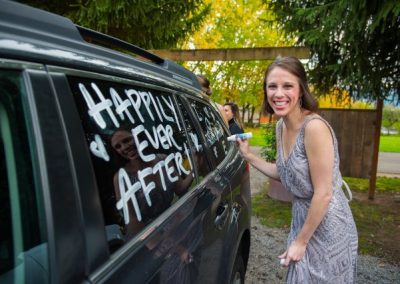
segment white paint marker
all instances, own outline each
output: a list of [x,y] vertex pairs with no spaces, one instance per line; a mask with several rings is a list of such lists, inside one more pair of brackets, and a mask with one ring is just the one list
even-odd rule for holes
[[252,132],[247,132],[249,133],[244,133],[232,135],[227,138],[228,141],[233,141],[233,142],[237,140],[237,138],[244,139],[248,139],[252,137]]

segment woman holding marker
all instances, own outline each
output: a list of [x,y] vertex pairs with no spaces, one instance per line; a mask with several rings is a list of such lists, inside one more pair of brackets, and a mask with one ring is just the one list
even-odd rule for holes
[[244,132],[243,127],[241,123],[240,117],[239,110],[238,106],[234,103],[233,102],[229,102],[224,104],[223,108],[225,112],[225,116],[227,119],[229,127],[231,134],[239,134]]
[[339,168],[339,159],[337,141],[331,126],[321,117],[315,113],[318,106],[307,85],[306,73],[302,64],[296,57],[279,57],[267,68],[264,79],[264,112],[275,113],[280,119],[277,124],[277,155],[276,164],[269,163],[249,151],[249,145],[247,140],[237,139],[242,156],[257,169],[271,178],[280,180],[283,184],[293,195],[292,217],[291,230],[288,237],[287,250],[279,257],[283,266],[288,267],[286,279],[287,283],[354,283],[356,275],[358,237],[353,217],[346,197],[341,188],[343,183]]

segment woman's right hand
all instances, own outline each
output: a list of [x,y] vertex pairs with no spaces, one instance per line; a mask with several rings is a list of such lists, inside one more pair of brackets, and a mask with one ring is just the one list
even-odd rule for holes
[[281,180],[280,179],[277,169],[276,164],[275,164],[268,162],[263,158],[255,154],[250,150],[249,141],[246,139],[241,140],[243,139],[238,138],[236,141],[237,144],[241,155],[244,160],[245,160],[258,170],[269,177],[277,180]]
[[237,139],[236,141],[239,148],[240,153],[242,157],[246,160],[251,152],[250,151],[249,143],[248,139],[244,139],[238,138]]

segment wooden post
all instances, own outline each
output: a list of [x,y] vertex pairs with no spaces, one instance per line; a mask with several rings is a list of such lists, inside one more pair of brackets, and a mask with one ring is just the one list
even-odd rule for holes
[[285,56],[294,56],[300,59],[308,59],[310,56],[310,50],[305,47],[260,47],[258,48],[236,48],[214,49],[204,49],[182,50],[151,50],[151,52],[161,57],[170,59],[176,61],[230,61],[253,60],[274,60],[278,55]]
[[383,100],[380,98],[377,99],[376,114],[375,130],[374,141],[373,153],[372,157],[371,172],[369,182],[369,200],[373,200],[375,196],[377,172],[378,163],[379,151],[380,136],[382,119]]

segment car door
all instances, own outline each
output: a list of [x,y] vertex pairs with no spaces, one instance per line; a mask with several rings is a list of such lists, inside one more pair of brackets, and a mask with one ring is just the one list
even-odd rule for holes
[[229,256],[234,249],[235,245],[231,242],[236,238],[229,236],[233,209],[231,181],[229,176],[224,175],[224,172],[220,170],[223,165],[228,162],[229,154],[232,149],[232,145],[228,143],[226,138],[228,134],[220,116],[212,105],[208,101],[204,101],[192,98],[187,98],[187,104],[192,114],[193,123],[196,122],[199,128],[196,133],[189,131],[191,137],[194,137],[193,141],[202,141],[200,147],[204,147],[206,150],[211,169],[208,179],[201,184],[204,190],[212,193],[212,197],[206,218],[204,222],[205,242],[201,266],[201,270],[208,272],[200,275],[199,280],[206,283],[221,283],[227,281],[228,277],[230,262]]

